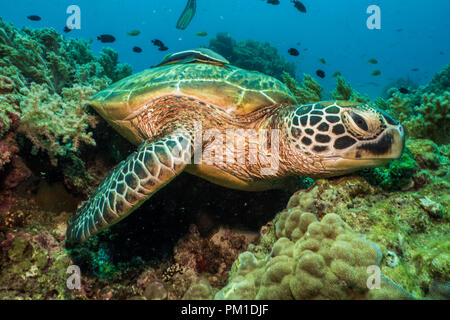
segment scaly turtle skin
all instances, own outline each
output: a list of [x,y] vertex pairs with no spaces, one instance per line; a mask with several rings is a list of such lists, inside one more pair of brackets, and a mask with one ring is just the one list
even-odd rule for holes
[[404,145],[404,130],[398,122],[384,112],[365,104],[343,101],[323,102],[299,106],[286,86],[278,80],[260,73],[247,71],[233,66],[218,66],[204,61],[196,63],[182,63],[165,65],[142,72],[122,80],[93,96],[92,105],[115,129],[139,148],[113,170],[89,199],[83,204],[69,221],[66,237],[68,241],[83,241],[127,216],[184,170],[212,182],[230,188],[253,191],[282,188],[290,178],[300,175],[314,177],[329,177],[344,174],[364,168],[382,165],[401,155]]

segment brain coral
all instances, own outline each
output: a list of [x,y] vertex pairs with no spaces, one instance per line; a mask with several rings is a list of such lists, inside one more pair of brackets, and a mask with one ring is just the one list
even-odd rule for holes
[[233,266],[230,276],[228,285],[221,290],[215,295],[215,299],[359,299],[410,298],[411,296],[384,277],[380,276],[380,288],[369,290],[370,278],[367,267],[380,265],[382,255],[377,246],[367,240],[361,235],[354,232],[337,214],[326,214],[320,222],[314,214],[296,208],[285,210],[279,214],[275,220],[275,233],[277,240],[274,244],[269,254],[247,251],[241,254]]

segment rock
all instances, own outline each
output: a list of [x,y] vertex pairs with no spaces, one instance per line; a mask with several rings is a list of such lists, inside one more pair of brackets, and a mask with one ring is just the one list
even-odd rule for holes
[[166,289],[162,283],[158,281],[152,281],[146,288],[144,294],[145,298],[149,300],[163,300],[167,299],[168,293]]

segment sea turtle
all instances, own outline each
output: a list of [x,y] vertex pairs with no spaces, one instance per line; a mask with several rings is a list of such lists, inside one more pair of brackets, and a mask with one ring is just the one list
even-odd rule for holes
[[184,170],[212,182],[230,188],[253,191],[281,188],[293,177],[300,175],[312,177],[331,177],[364,168],[382,165],[400,156],[404,147],[404,132],[400,123],[384,112],[366,104],[346,101],[337,101],[298,105],[293,95],[283,83],[276,79],[261,73],[244,70],[231,65],[224,66],[216,65],[207,59],[201,59],[196,62],[169,64],[150,69],[121,80],[93,96],[91,104],[103,118],[128,140],[140,147],[126,159],[118,164],[102,183],[94,194],[85,202],[69,220],[66,239],[71,242],[83,241],[127,216]]

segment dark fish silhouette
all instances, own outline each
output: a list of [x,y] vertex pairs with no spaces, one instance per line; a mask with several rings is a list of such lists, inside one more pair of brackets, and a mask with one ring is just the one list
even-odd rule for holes
[[276,5],[280,4],[279,0],[267,0],[268,5],[269,4]]
[[160,40],[156,39],[152,40],[152,43],[156,46],[162,48],[160,47],[165,47],[164,43]]
[[114,36],[110,35],[101,35],[96,38],[101,41],[103,43],[111,43],[115,41],[116,40]]
[[41,17],[36,15],[31,15],[26,17],[28,18],[28,19],[32,21],[40,21],[41,19]]
[[168,49],[169,48],[165,46],[161,46],[161,48],[160,46],[158,50],[161,51],[167,51]]
[[320,58],[317,60],[323,64],[326,64],[326,60],[323,58]]
[[415,68],[411,69],[411,71],[415,72],[419,71],[419,68]]
[[135,46],[134,48],[133,46],[133,52],[140,53],[143,51],[140,47]]
[[188,0],[186,6],[179,19],[175,28],[183,30],[186,29],[192,20],[195,14],[196,10],[196,0]]
[[368,62],[372,64],[376,64],[379,62],[375,59],[369,59]]
[[316,73],[316,75],[320,77],[320,78],[324,78],[325,76],[325,72],[322,70],[317,70]]
[[298,50],[294,48],[290,48],[288,51],[289,54],[293,56],[297,56],[299,55],[299,51]]
[[398,89],[398,91],[404,94],[407,94],[411,92],[406,88],[402,87]]
[[306,13],[306,8],[301,2],[296,0],[293,0],[290,2],[294,3],[294,7],[298,9],[301,12]]
[[70,28],[66,25],[63,30],[64,30],[65,33],[67,33],[73,30],[71,29],[73,28]]

